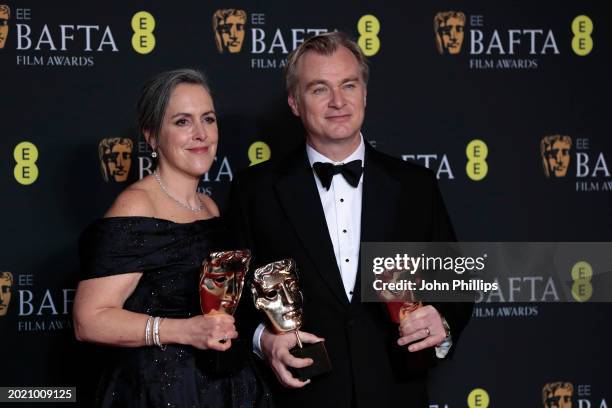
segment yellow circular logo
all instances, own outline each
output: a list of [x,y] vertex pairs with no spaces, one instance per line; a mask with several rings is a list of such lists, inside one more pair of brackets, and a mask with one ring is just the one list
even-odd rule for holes
[[373,15],[364,15],[358,20],[357,28],[360,35],[358,39],[358,44],[365,55],[369,57],[375,55],[379,51],[381,43],[377,35],[380,31],[380,21]]
[[140,11],[133,15],[131,22],[131,26],[134,33],[131,40],[133,49],[140,54],[148,54],[155,48],[156,42],[153,32],[155,28],[155,19],[151,13],[144,11]]
[[572,39],[572,48],[575,53],[580,56],[586,56],[593,50],[593,40],[591,36],[594,28],[592,20],[587,15],[578,15],[572,22],[571,28],[574,35]]
[[271,156],[271,150],[269,146],[264,142],[260,141],[256,141],[249,146],[248,152],[248,156],[250,163],[250,165],[254,165],[269,160]]
[[490,401],[488,393],[484,389],[480,388],[476,388],[470,392],[467,398],[467,403],[469,408],[488,408]]
[[33,143],[26,141],[17,144],[14,150],[14,158],[17,164],[14,168],[14,176],[17,182],[23,185],[29,185],[35,182],[38,177],[39,173],[38,167],[35,164],[39,155],[37,147]]
[[485,142],[479,139],[475,139],[468,143],[466,150],[466,155],[468,159],[466,166],[466,173],[471,180],[479,181],[485,178],[488,172],[488,165],[486,161],[488,154],[488,148]]
[[572,289],[572,295],[577,302],[587,302],[592,296],[593,288],[591,282],[593,275],[593,271],[591,265],[585,261],[578,262],[572,267],[571,274],[573,282]]

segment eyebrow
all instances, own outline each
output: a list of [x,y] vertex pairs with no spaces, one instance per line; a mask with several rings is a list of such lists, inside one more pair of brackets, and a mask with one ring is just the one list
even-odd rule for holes
[[[173,119],[180,116],[192,116],[192,114],[187,112],[180,112],[171,116],[170,119]],[[215,114],[216,116],[216,112],[214,110],[210,110],[208,111],[203,113],[202,116],[208,115],[211,114]]]
[[[322,84],[327,86],[328,82],[328,81],[327,81],[319,79],[311,81],[306,85],[306,89],[308,89],[316,85]],[[343,79],[340,83],[340,84],[344,84],[348,82],[358,81],[360,77],[354,76],[356,77],[351,77]]]

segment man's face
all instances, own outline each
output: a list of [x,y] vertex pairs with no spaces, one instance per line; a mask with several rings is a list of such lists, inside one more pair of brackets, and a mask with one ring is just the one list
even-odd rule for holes
[[288,98],[288,102],[294,114],[300,117],[306,130],[307,138],[315,145],[354,141],[360,137],[360,130],[364,119],[366,102],[366,87],[359,64],[355,56],[346,47],[339,47],[332,55],[328,56],[309,51],[300,58],[296,67],[297,85]]
[[270,273],[265,274],[260,278],[256,277],[252,289],[253,294],[255,301],[256,308],[265,312],[275,332],[279,333],[294,330],[298,330],[301,326],[303,321],[302,316],[302,295],[298,285],[297,275],[289,268],[281,268]]
[[105,158],[109,174],[116,182],[122,182],[127,180],[127,179],[131,164],[131,156],[132,152],[131,146],[127,143],[117,143],[108,151]]
[[8,6],[0,5],[0,49],[4,48],[6,40],[8,35],[9,29],[8,21],[10,16],[10,12]]
[[245,34],[244,28],[246,23],[242,17],[235,15],[229,15],[224,21],[217,26],[217,35],[221,38],[221,42],[224,49],[226,49],[231,53],[238,53],[241,49]]
[[7,314],[8,308],[11,299],[11,295],[12,287],[11,289],[12,280],[12,276],[9,271],[4,273],[0,274],[0,316],[3,316]]
[[572,391],[567,388],[558,388],[548,397],[545,404],[545,408],[572,408]]
[[550,171],[556,177],[564,177],[566,174],[569,166],[570,158],[570,144],[561,140],[557,140],[559,141],[555,141],[547,152],[547,160]]
[[451,17],[445,21],[441,23],[438,29],[438,34],[441,39],[443,48],[450,54],[457,54],[460,52],[464,37],[464,22],[460,19],[456,17]]

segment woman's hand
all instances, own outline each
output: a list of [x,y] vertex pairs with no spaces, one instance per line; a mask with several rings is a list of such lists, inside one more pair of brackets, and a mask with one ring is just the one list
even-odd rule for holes
[[191,345],[199,349],[211,349],[221,351],[225,351],[231,347],[231,340],[238,337],[238,333],[234,324],[235,320],[231,315],[221,312],[216,312],[205,315],[200,315],[187,319],[166,321],[161,325],[160,330],[161,339],[163,344],[163,327],[166,322],[170,326],[178,323],[182,328],[176,328],[182,331],[184,336],[181,342]]

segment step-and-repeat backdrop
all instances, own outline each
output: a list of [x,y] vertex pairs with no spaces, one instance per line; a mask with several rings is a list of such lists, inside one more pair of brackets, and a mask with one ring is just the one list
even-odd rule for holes
[[[87,406],[100,371],[100,354],[94,346],[77,343],[72,334],[71,310],[78,277],[77,239],[85,226],[102,215],[123,187],[152,172],[150,152],[135,128],[134,111],[138,91],[147,78],[163,70],[185,67],[199,68],[209,76],[219,117],[220,148],[215,162],[200,187],[223,206],[233,175],[240,169],[286,153],[302,139],[301,125],[287,107],[282,73],[288,53],[310,35],[342,29],[356,39],[370,60],[371,70],[364,136],[382,151],[431,168],[436,174],[461,241],[611,241],[612,221],[611,53],[610,16],[603,2],[445,1],[392,2],[374,1],[152,1],[58,2],[0,0],[0,154],[2,229],[0,265],[0,386],[76,386],[79,405]],[[432,407],[538,407],[547,406],[601,407],[610,405],[610,305],[589,303],[588,296],[571,303],[541,303],[551,292],[549,283],[523,277],[512,282],[508,291],[480,299],[453,360],[439,366],[431,377]],[[510,303],[515,291],[529,292],[534,303]]]

